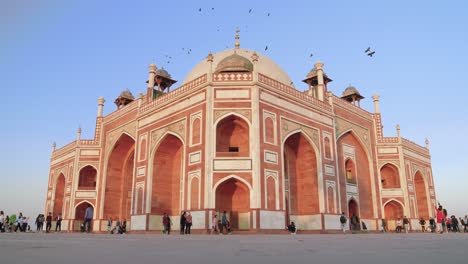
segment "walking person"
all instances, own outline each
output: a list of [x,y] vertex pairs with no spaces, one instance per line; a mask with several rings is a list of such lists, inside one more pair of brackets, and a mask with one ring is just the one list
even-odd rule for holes
[[114,229],[112,230],[112,234],[116,234],[119,233],[120,235],[121,224],[119,218],[116,218],[116,223]]
[[228,222],[227,218],[226,211],[223,211],[222,220],[221,218],[221,223],[220,234],[223,234],[224,232],[224,230],[225,228],[227,232],[227,220]]
[[218,227],[218,223],[217,214],[214,214],[213,218],[212,219],[212,225],[211,234],[216,233],[218,233],[219,232]]
[[127,223],[125,217],[124,220],[122,222],[121,229],[121,233],[119,234],[124,234],[126,233],[126,229]]
[[10,219],[8,215],[6,215],[4,222],[4,228],[5,232],[10,232]]
[[5,219],[4,212],[2,211],[0,211],[0,232],[3,232],[1,233],[5,232],[4,227],[4,223]]
[[186,212],[184,211],[181,216],[180,219],[180,233],[182,236],[185,232],[186,220]]
[[163,230],[163,234],[169,234],[170,230],[169,232],[168,223],[168,217],[166,213],[164,213],[162,219]]
[[433,217],[432,216],[429,220],[429,226],[431,230],[431,233],[434,233],[436,229],[436,226],[435,221]]
[[409,221],[407,217],[405,216],[404,215],[403,221],[403,225],[405,233],[408,233],[409,229]]
[[84,221],[84,225],[87,233],[91,232],[91,224],[93,217],[93,209],[89,203],[88,206],[85,211]]
[[63,219],[62,218],[61,214],[59,213],[57,217],[56,218],[56,225],[55,232],[61,232],[61,223]]
[[353,214],[351,218],[351,223],[352,233],[354,233],[358,230],[359,218],[356,214]]
[[341,228],[344,234],[345,233],[346,233],[345,227],[346,228],[347,219],[344,212],[343,211],[340,217],[340,220]]
[[107,231],[110,235],[112,232],[112,224],[113,222],[112,217],[109,217],[108,220],[107,227]]
[[42,229],[44,220],[44,216],[42,214],[38,214],[38,215],[35,221],[36,229],[37,232],[40,232]]
[[49,233],[52,225],[52,214],[53,213],[49,212],[46,218],[46,233]]
[[16,219],[16,227],[15,232],[23,232],[22,226],[23,218],[22,213],[20,212],[18,217]]
[[437,231],[442,234],[444,230],[443,228],[445,225],[444,215],[442,206],[439,204],[438,203],[438,207],[435,207],[436,211],[436,217],[437,227]]
[[192,214],[191,216],[190,212],[187,212],[186,217],[186,221],[185,234],[191,234],[192,218]]
[[398,218],[396,222],[396,228],[395,232],[397,233],[401,233],[402,227],[402,222],[400,218]]
[[425,229],[426,222],[421,216],[421,218],[419,222],[420,226],[421,224],[421,228],[422,232],[426,232],[426,227]]
[[384,233],[388,232],[387,221],[386,219],[382,218],[381,222],[382,228],[382,232]]
[[464,222],[464,232],[468,232],[468,215],[465,215]]

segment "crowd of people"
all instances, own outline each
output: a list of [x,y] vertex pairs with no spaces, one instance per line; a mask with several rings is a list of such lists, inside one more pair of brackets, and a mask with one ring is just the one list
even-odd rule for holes
[[[406,216],[400,217],[395,220],[395,230],[389,230],[389,225],[387,219],[381,219],[381,232],[386,232],[393,231],[396,233],[407,233],[411,230],[416,231],[436,233],[461,232],[468,232],[468,215],[458,218],[454,215],[449,216],[447,211],[442,205],[438,204],[435,208],[435,218],[431,218],[426,221],[423,217],[419,221],[419,228],[416,226],[411,226],[411,222]],[[30,225],[30,217],[25,216],[20,212],[19,214],[5,215],[4,211],[0,211],[0,232],[34,232]],[[36,232],[51,232],[53,223],[55,222],[55,232],[61,232],[62,217],[61,214],[54,216],[50,211],[46,216],[40,213],[36,218],[34,223]],[[212,216],[210,234],[232,234],[232,225],[225,210],[219,220],[216,213]],[[360,231],[367,231],[367,226],[355,213],[348,219],[343,211],[339,219],[342,232],[346,233],[347,227],[353,233]],[[121,222],[117,217],[114,221],[110,216],[107,225],[107,232],[110,234],[125,234],[127,231],[127,222],[124,218]],[[180,217],[180,235],[187,235],[191,234],[192,221],[192,215],[188,212],[184,211]],[[89,205],[86,210],[81,228],[82,232],[91,232],[91,225],[93,217],[93,208]],[[165,213],[162,218],[163,234],[169,235],[171,231],[172,222],[169,214]],[[286,228],[291,234],[296,234],[298,229],[295,223],[291,222]]]

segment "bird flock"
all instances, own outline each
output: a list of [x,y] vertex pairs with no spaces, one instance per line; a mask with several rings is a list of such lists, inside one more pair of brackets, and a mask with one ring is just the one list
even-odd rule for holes
[[[192,49],[187,47],[182,47],[178,55],[191,55],[192,51]],[[214,7],[209,8],[205,8],[199,7],[198,9],[198,13],[211,12],[215,11]],[[173,60],[173,56],[171,55],[166,54],[165,56],[164,54],[164,60],[166,64],[170,64]],[[371,50],[371,47],[367,47],[369,48],[365,49],[365,54],[370,57],[373,57],[375,53],[375,50]],[[248,9],[248,14],[252,14],[254,11],[253,7]],[[270,46],[266,45],[265,44],[264,51],[268,53],[269,47]],[[269,17],[271,16],[271,12],[266,12],[266,16]],[[220,32],[220,28],[218,25],[216,28],[216,32]],[[308,58],[312,58],[314,55],[314,53],[310,53]],[[225,45],[226,50],[230,46],[226,45]],[[248,29],[248,26],[246,26],[246,29]]]

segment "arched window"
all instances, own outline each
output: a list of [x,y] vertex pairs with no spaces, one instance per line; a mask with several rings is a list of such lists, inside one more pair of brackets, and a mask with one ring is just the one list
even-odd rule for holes
[[345,163],[346,177],[347,182],[350,183],[356,183],[356,172],[355,165],[352,159],[347,159]]
[[200,136],[201,127],[201,123],[200,118],[195,118],[193,122],[192,123],[192,141],[192,145],[199,144],[201,140],[201,134]]
[[381,178],[382,188],[400,188],[400,182],[398,170],[396,167],[390,164],[387,164],[382,167],[380,171],[381,173]]
[[267,117],[265,120],[265,128],[264,126],[265,132],[265,141],[268,143],[273,144],[275,143],[274,136],[274,122],[272,118],[271,117]]
[[267,187],[266,185],[267,192],[267,209],[270,210],[275,210],[276,208],[276,196],[275,179],[271,176],[267,178]]
[[78,188],[95,188],[96,186],[96,180],[97,172],[95,168],[89,165],[87,166],[86,166],[80,170],[79,177]]
[[247,157],[250,155],[249,150],[249,126],[246,121],[239,117],[234,115],[230,115],[219,122],[216,128],[216,152],[217,157]]
[[142,141],[141,139],[140,147],[139,160],[145,160],[146,158],[146,146],[147,142],[145,137]]

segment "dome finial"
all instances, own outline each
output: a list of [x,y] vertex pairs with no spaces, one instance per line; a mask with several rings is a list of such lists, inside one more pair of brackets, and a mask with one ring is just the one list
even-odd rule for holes
[[239,37],[240,39],[239,35],[239,31],[240,33],[239,27],[236,28],[236,32],[235,41],[236,39],[235,44],[235,48],[239,48],[240,46]]

